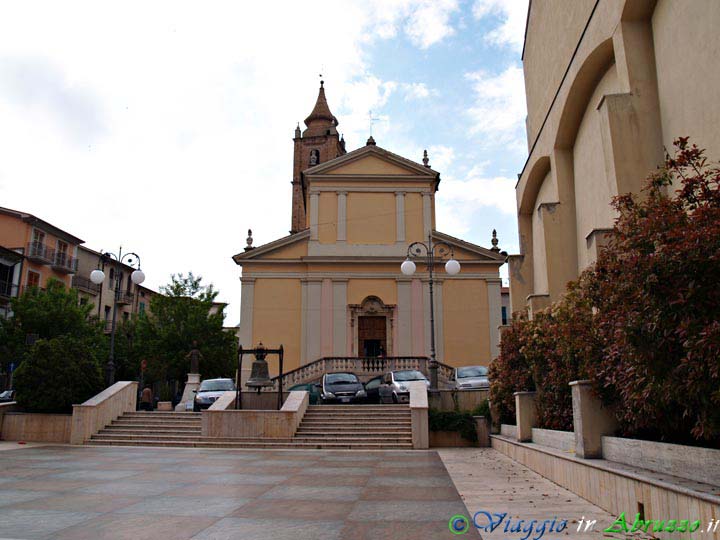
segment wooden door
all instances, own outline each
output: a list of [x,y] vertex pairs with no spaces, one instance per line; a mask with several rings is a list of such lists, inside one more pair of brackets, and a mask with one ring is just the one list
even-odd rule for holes
[[359,348],[358,352],[359,356],[370,356],[374,357],[381,356],[385,356],[387,348],[387,336],[386,332],[387,324],[386,316],[360,316],[358,319],[358,340]]

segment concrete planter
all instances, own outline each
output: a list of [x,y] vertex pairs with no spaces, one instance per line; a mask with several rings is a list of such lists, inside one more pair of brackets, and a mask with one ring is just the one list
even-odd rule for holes
[[718,486],[720,482],[720,471],[717,466],[720,462],[720,450],[650,441],[604,436],[602,440],[602,454],[604,459],[628,465]]
[[430,431],[429,436],[429,447],[474,447],[478,444],[464,439],[457,431]]

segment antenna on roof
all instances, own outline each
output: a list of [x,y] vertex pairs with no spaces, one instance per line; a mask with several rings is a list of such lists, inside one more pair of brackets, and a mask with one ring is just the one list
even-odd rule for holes
[[369,134],[372,139],[373,132],[372,134],[373,123],[374,121],[378,121],[382,119],[378,117],[374,117],[371,110],[368,111],[369,127]]

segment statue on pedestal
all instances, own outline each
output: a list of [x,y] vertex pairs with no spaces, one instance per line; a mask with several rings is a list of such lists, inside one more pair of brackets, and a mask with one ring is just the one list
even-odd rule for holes
[[190,373],[196,374],[199,373],[199,363],[203,358],[203,357],[197,346],[197,341],[194,340],[192,344],[192,348],[185,358],[190,360]]

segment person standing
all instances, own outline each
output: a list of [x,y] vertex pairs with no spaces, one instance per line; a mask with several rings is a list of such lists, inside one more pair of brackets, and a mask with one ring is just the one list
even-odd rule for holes
[[146,411],[153,411],[153,393],[150,386],[146,386],[143,390],[141,394],[141,398],[140,409]]

